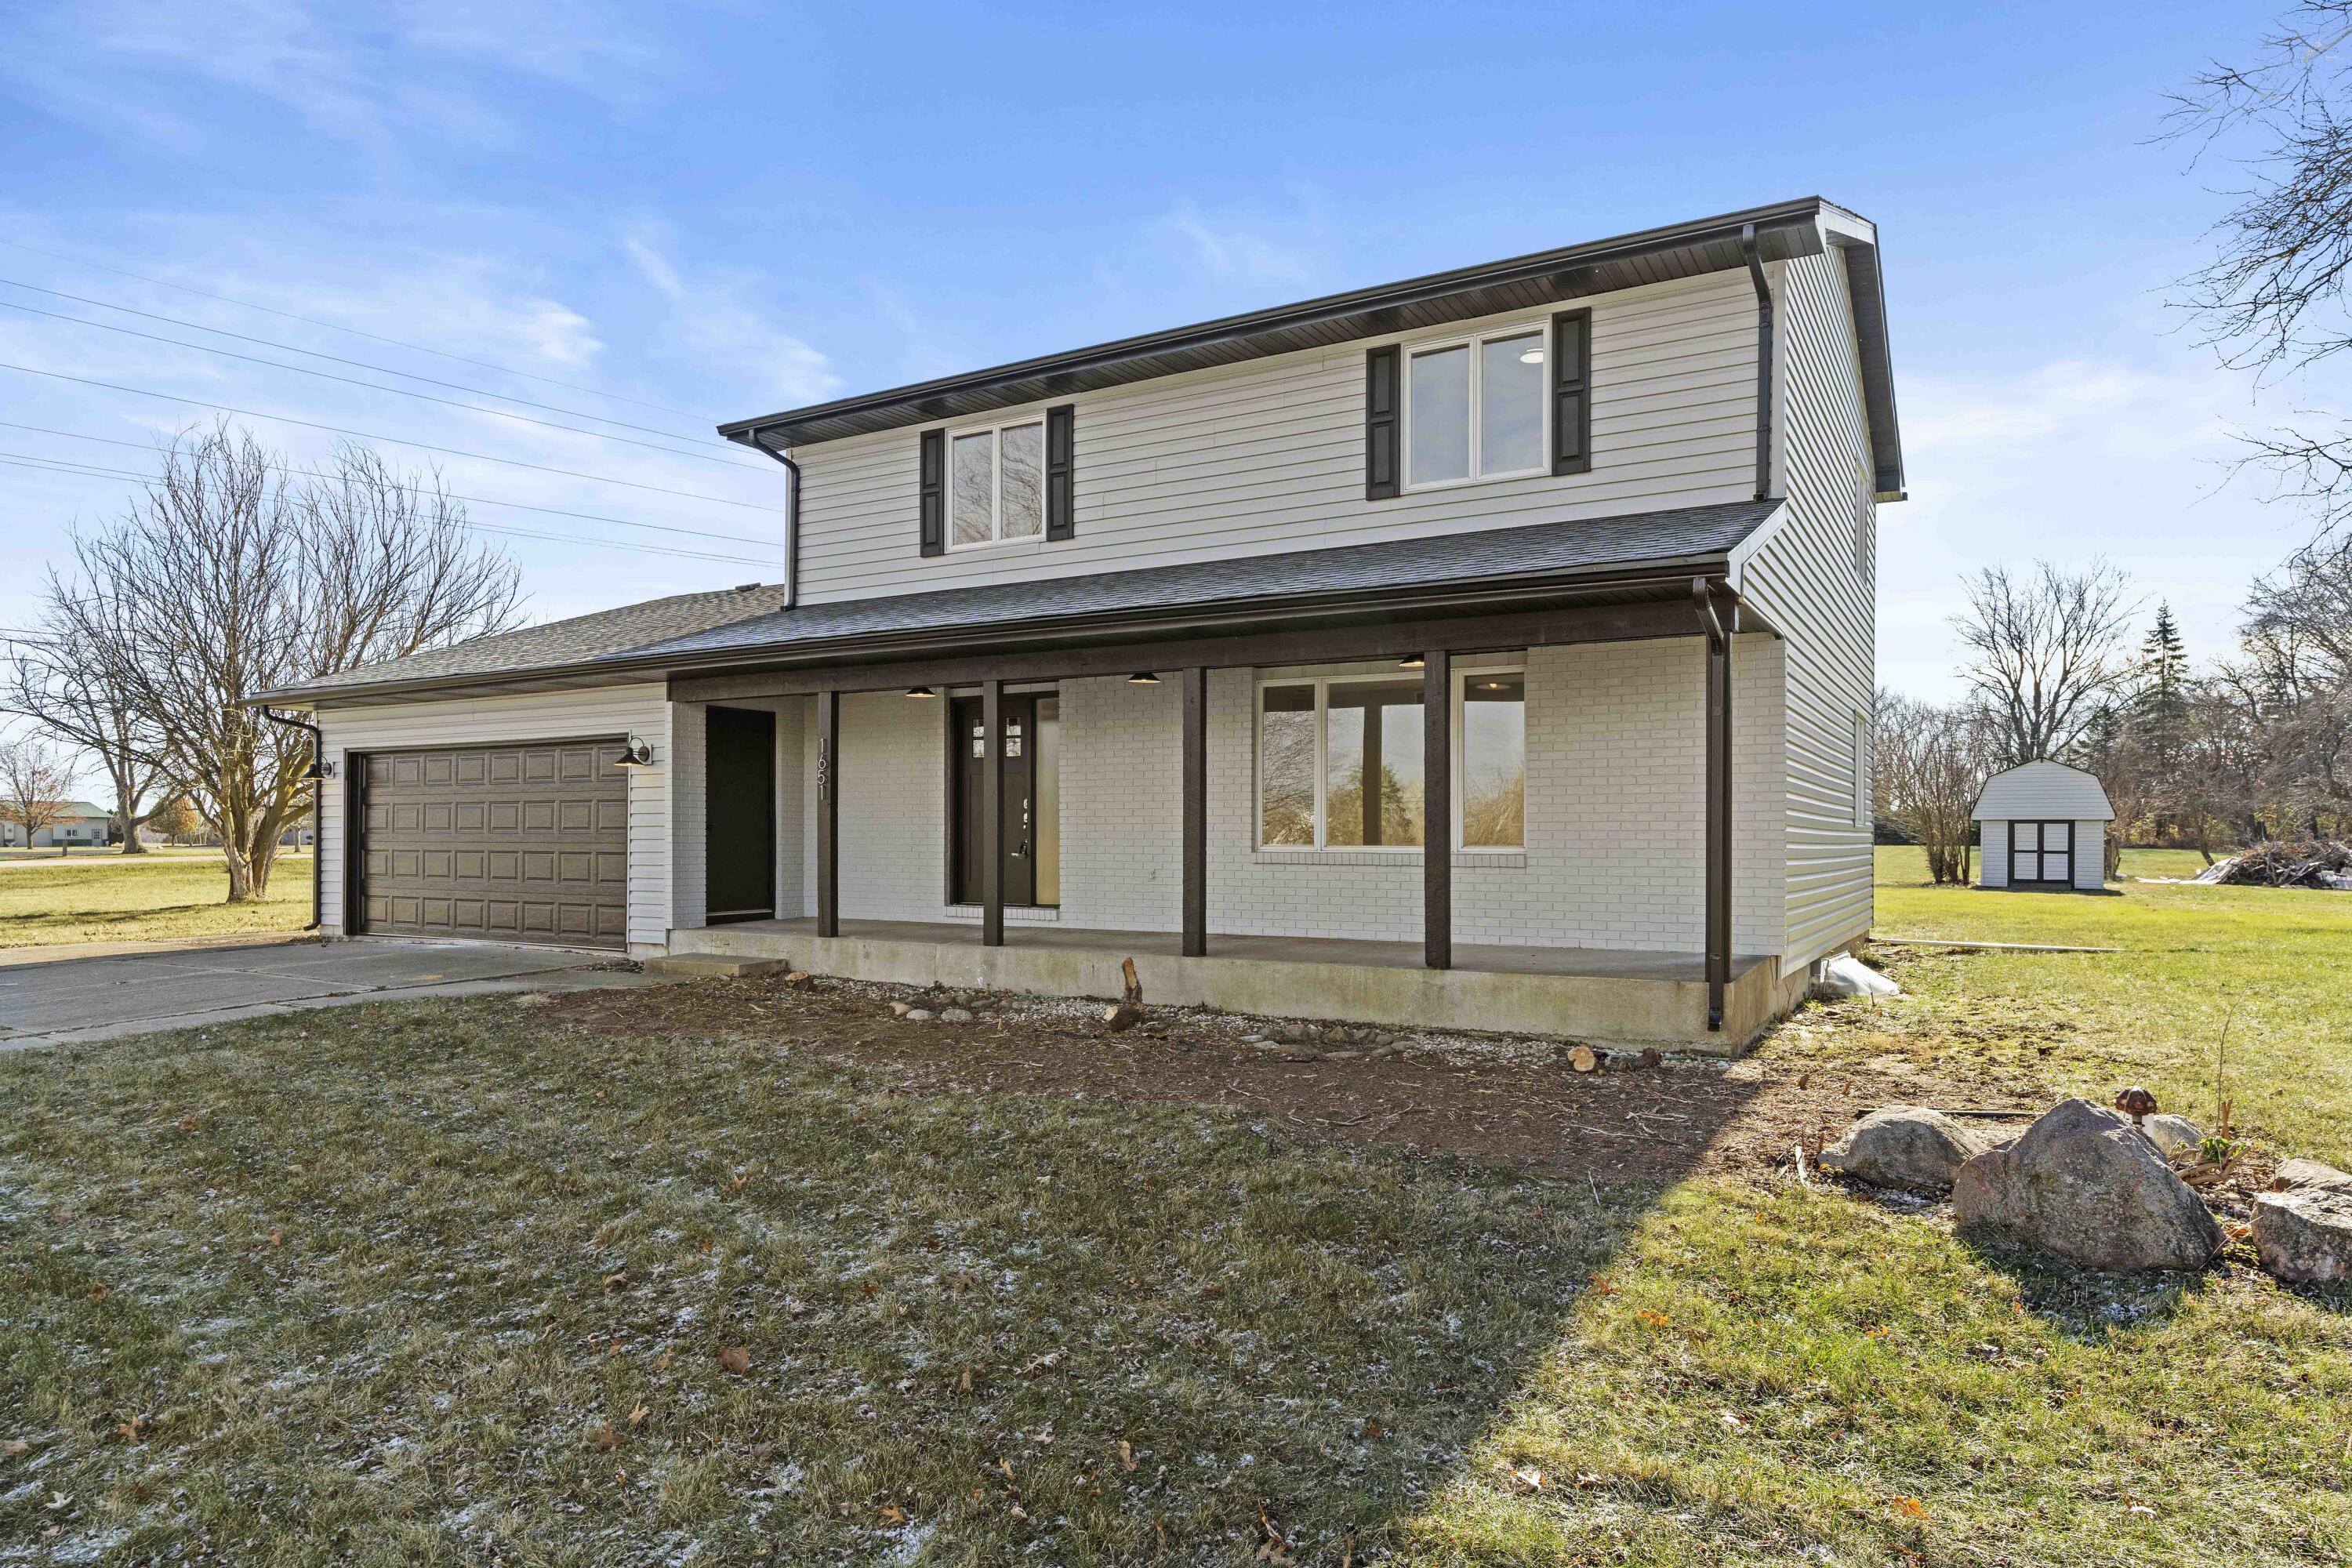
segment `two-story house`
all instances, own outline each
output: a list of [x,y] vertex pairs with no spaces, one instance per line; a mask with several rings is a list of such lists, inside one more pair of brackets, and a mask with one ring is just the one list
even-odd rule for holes
[[1809,198],[1409,280],[729,424],[721,432],[788,468],[789,580],[640,604],[338,675],[270,697],[313,711],[323,731],[322,920],[331,932],[601,944],[643,956],[728,955],[864,978],[1113,995],[1132,956],[1150,999],[1284,1014],[1738,1047],[1790,1004],[1818,963],[1865,933],[1872,918],[1868,720],[1873,684],[1874,508],[1904,487],[1874,227],[1825,201]]

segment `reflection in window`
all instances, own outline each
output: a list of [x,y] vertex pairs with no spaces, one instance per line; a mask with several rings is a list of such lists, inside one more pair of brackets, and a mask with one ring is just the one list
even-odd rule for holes
[[1259,741],[1261,844],[1271,847],[1313,847],[1316,841],[1316,688],[1311,684],[1268,686],[1262,690],[1261,732]]
[[1001,433],[1003,473],[1001,504],[1001,534],[1006,538],[1034,536],[1043,531],[1044,426],[1038,423],[1007,427]]
[[1419,486],[1544,471],[1548,353],[1542,332],[1524,331],[1419,351],[1409,354],[1407,385],[1407,485]]
[[986,542],[993,536],[993,434],[983,433],[955,437],[952,446],[952,542],[961,544]]
[[1036,536],[1043,532],[1044,489],[1044,426],[1039,422],[956,435],[950,442],[951,546],[962,546]]
[[1469,409],[1470,355],[1466,348],[1458,346],[1413,355],[1411,360],[1409,419],[1411,441],[1409,478],[1412,483],[1423,484],[1469,478]]
[[1423,821],[1422,686],[1416,679],[1329,682],[1326,705],[1325,844],[1334,847],[1422,844]]
[[1545,358],[1540,333],[1486,340],[1480,346],[1480,472],[1496,474],[1534,469],[1541,465]]
[[1464,677],[1461,747],[1461,844],[1465,848],[1525,847],[1525,678],[1518,672],[1473,672]]

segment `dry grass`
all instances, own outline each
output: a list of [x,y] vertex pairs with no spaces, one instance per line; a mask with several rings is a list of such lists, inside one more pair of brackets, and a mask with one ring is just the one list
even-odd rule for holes
[[280,858],[267,902],[228,906],[226,872],[215,851],[199,855],[171,853],[135,857],[85,855],[60,859],[53,855],[0,862],[0,947],[234,935],[298,930],[310,919],[310,859],[307,855]]
[[[1466,1563],[2304,1563],[2352,1554],[2352,1294],[2287,1293],[2242,1265],[2200,1279],[2085,1279],[1968,1247],[1937,1215],[1768,1176],[1626,1186],[1295,1138],[1239,1115],[1050,1096],[906,1089],[896,1072],[837,1064],[789,1017],[731,1036],[596,1032],[502,1000],[355,1008],[0,1062],[0,1563],[213,1557],[242,1563],[1216,1563],[1287,1560]],[[1917,1001],[1812,1011],[1765,1049],[1768,1068],[1845,1051],[1958,1068],[2003,1051],[2088,1089],[2122,1066],[2194,1087],[2205,972],[2247,990],[2249,1079],[2324,1067],[2342,1028],[2305,969],[2352,950],[2322,895],[2145,889],[2108,900],[1895,889],[1883,923],[2006,939],[2034,933],[2133,948],[2108,961],[1900,958]],[[2344,1107],[2326,1075],[2245,1100],[2286,1152],[2331,1152]]]

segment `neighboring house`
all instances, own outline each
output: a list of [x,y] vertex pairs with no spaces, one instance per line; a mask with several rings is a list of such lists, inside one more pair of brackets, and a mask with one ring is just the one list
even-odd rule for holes
[[2104,890],[2106,834],[2115,815],[2099,780],[2088,772],[2043,759],[1995,774],[1985,785],[1971,816],[1980,827],[1980,883],[1985,888],[2021,890]]
[[324,726],[323,921],[328,931],[600,944],[638,954],[778,958],[819,973],[1100,995],[1133,955],[1148,998],[1301,1015],[1738,1046],[1801,994],[1811,966],[1864,934],[1873,918],[1867,742],[1873,678],[1874,506],[1903,489],[1874,228],[1810,198],[1362,290],[730,424],[723,434],[789,467],[789,582],[645,603],[346,673],[269,695]]
[[[106,809],[88,801],[66,802],[62,815],[52,824],[37,830],[30,839],[32,847],[102,847],[110,840],[113,818]],[[0,824],[0,847],[22,847],[26,841],[25,830],[21,823]]]

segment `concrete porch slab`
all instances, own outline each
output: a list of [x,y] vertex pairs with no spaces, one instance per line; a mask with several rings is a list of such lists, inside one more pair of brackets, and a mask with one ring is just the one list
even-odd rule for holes
[[1007,926],[1005,946],[984,947],[977,924],[844,921],[837,938],[817,937],[813,920],[755,921],[669,932],[673,958],[772,959],[814,973],[862,980],[1114,999],[1122,992],[1121,960],[1134,958],[1148,1004],[1209,1006],[1242,1013],[1389,1025],[1565,1036],[1615,1046],[1662,1045],[1685,1050],[1737,1053],[1788,1007],[1795,994],[1769,957],[1736,958],[1722,1032],[1708,1032],[1703,962],[1698,955],[1617,950],[1456,944],[1454,970],[1426,970],[1418,944],[1318,938],[1211,936],[1209,957],[1183,958],[1175,933]]

